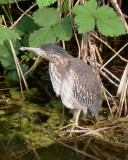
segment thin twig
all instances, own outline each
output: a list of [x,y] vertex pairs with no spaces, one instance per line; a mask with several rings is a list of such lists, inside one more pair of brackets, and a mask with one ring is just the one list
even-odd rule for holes
[[9,41],[12,51],[14,57],[15,63],[18,69],[17,68],[18,74],[20,73],[24,82],[26,88],[28,91],[28,86],[23,74],[23,73],[18,60],[13,46],[12,41]]
[[[23,13],[25,12],[19,7],[19,6],[16,0],[15,1],[16,5],[19,10]],[[25,14],[29,17],[32,18],[32,16],[28,14]]]
[[[92,33],[90,33],[91,35],[100,41],[104,44],[115,53],[117,53],[112,47],[100,38],[99,37]],[[120,59],[128,63],[128,60],[124,58],[118,54],[117,56],[121,58]]]
[[113,102],[115,105],[118,111],[118,107],[116,101],[117,103],[117,101],[109,91],[103,86],[102,86],[106,92],[111,98],[113,101]]
[[[107,78],[112,84],[114,84],[115,86],[117,86],[117,87],[120,86],[114,81],[112,79],[110,79],[110,77],[109,78],[107,74],[109,74],[110,76],[119,82],[120,82],[120,79],[117,78],[117,77],[105,68],[103,68],[103,70],[100,71],[101,74],[106,78]],[[91,63],[93,66],[97,66],[99,68],[101,67],[101,64],[98,63],[98,62],[95,61],[95,62],[91,60],[89,57],[86,57],[86,59],[90,63],[90,61],[91,61]],[[104,73],[103,71],[105,71]],[[107,73],[107,74],[106,73]]]
[[[34,147],[32,143],[29,139],[26,138],[31,148],[35,154],[36,158],[38,159],[36,160],[41,160],[41,157],[40,159],[39,155]],[[32,137],[30,133],[29,135],[32,140]]]
[[125,48],[128,44],[127,42],[117,53],[116,51],[116,54],[107,61],[100,69],[101,70],[113,59]]
[[19,78],[20,86],[22,97],[24,97],[23,94],[23,92],[21,80],[20,72],[17,61],[17,57],[12,43],[13,42],[9,41],[12,51],[15,63],[17,71],[18,76]]
[[102,87],[104,94],[105,97],[110,111],[111,115],[113,115],[112,110],[110,106],[109,100],[108,100],[105,89],[103,88],[105,87]]
[[110,78],[106,73],[101,70],[100,73],[107,79],[108,79],[109,82],[117,87],[119,86],[116,82],[111,79]]
[[56,142],[64,146],[66,146],[66,147],[71,149],[77,152],[82,154],[95,160],[100,160],[100,159],[93,156],[87,153],[77,149],[73,147],[68,145],[68,144],[63,143],[63,142],[58,140],[54,137],[50,135],[48,136]]
[[20,21],[22,17],[28,13],[31,9],[37,5],[36,3],[34,4],[28,9],[15,21],[10,28],[11,29]]
[[98,49],[95,43],[94,46],[95,47],[96,53],[101,64],[103,64],[103,61],[100,54]]
[[38,62],[40,58],[40,56],[38,56],[36,60],[32,66],[24,75],[26,75],[34,69],[34,68]]

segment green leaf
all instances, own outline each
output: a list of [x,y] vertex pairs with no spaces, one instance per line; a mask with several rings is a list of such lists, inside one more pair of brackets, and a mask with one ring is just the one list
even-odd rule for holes
[[39,47],[43,44],[50,43],[55,43],[56,39],[55,35],[52,28],[50,27],[45,27],[43,28],[42,28],[37,31],[35,31],[35,32],[30,34],[29,41],[29,45],[32,47]]
[[97,5],[97,1],[95,0],[89,0],[91,1],[86,1],[85,5],[77,5],[76,7],[72,8],[72,12],[79,15],[84,14],[89,14],[94,13],[92,12],[96,9]]
[[91,1],[86,1],[85,5],[78,5],[72,9],[72,12],[76,14],[77,14],[74,19],[76,24],[78,25],[78,32],[81,33],[88,32],[94,29],[95,25],[95,21],[93,16],[92,15],[92,14],[95,10],[97,6],[97,4],[96,0],[89,0]]
[[90,0],[85,2],[85,7],[89,10],[90,14],[96,9],[97,5],[97,1],[95,0]]
[[119,17],[117,17],[116,13],[112,8],[105,5],[102,6],[95,11],[94,10],[93,15],[96,19],[97,17],[97,22],[96,22],[99,32],[106,36],[118,36],[122,34],[125,34],[125,29],[124,25],[122,21]]
[[74,19],[75,22],[78,26],[78,32],[81,33],[88,32],[95,28],[95,22],[96,22],[99,32],[106,36],[118,36],[122,34],[125,34],[125,28],[123,23],[119,17],[117,17],[116,13],[112,8],[105,5],[102,6],[96,10],[97,4],[96,0],[89,0],[91,1],[86,1],[85,5],[78,5],[72,9],[73,13],[77,14],[76,15]]
[[22,60],[23,62],[23,60],[28,61],[33,58],[35,57],[35,53],[31,52],[29,52],[29,55],[26,51],[24,54],[24,55],[21,56]]
[[54,27],[53,29],[55,33],[56,37],[57,37],[61,40],[70,40],[70,39],[72,35],[72,30],[71,21],[69,17],[65,17],[67,18],[63,18],[60,22],[61,23],[57,23]]
[[122,18],[116,17],[114,17],[114,18],[102,20],[100,19],[97,20],[97,25],[99,32],[106,36],[112,36],[110,37],[117,36],[118,36],[122,34],[125,34],[125,30],[124,25],[121,19]]
[[13,29],[19,33],[20,35],[21,36],[25,34],[27,31],[27,33],[31,33],[34,32],[34,31],[39,29],[39,26],[36,24],[35,24],[33,19],[27,16],[24,16],[21,20]]
[[106,19],[113,18],[113,17],[117,16],[115,10],[114,12],[113,8],[106,6],[108,5],[104,5],[102,6],[93,12],[92,14],[95,18],[100,19]]
[[28,46],[29,42],[29,38],[30,34],[26,33],[23,37],[22,42],[23,46]]
[[12,29],[0,27],[0,44],[3,44],[5,40],[15,40],[19,37],[18,33],[17,33]]
[[[15,68],[15,65],[13,64],[15,64],[11,49],[9,42],[4,42],[4,44],[2,45],[0,45],[0,61],[3,67],[6,69],[10,70]],[[12,41],[14,48],[16,52],[16,54],[19,54],[19,49],[21,46],[19,41],[18,40],[16,41]]]
[[9,72],[8,72],[6,77],[8,80],[9,81],[18,81],[19,80],[18,77],[16,70],[14,70]]
[[[18,75],[16,70],[15,70],[8,72],[8,73],[6,77],[8,81],[19,81]],[[21,67],[23,74],[27,72],[28,70],[28,66],[24,64],[22,64]],[[28,77],[28,75],[25,75],[26,80]]]
[[[0,4],[4,4],[11,3],[15,3],[15,0],[0,0]],[[19,2],[21,0],[16,0],[16,2]]]
[[50,6],[50,5],[55,3],[57,1],[55,0],[42,0],[44,1],[40,0],[36,0],[37,3],[39,7],[40,8],[48,6]]
[[42,27],[47,26],[51,26],[55,25],[55,23],[59,22],[60,19],[59,14],[57,10],[58,9],[50,8],[42,8],[40,9],[39,9],[35,12],[34,12],[33,16],[34,22],[38,24],[38,25]]
[[75,20],[75,22],[78,26],[78,32],[81,33],[88,32],[94,29],[95,25],[95,21],[93,17],[90,15],[82,15],[84,16],[80,15],[78,16],[76,16],[74,20]]

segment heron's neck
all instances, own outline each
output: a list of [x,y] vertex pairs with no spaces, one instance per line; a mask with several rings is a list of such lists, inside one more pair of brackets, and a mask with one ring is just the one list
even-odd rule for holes
[[70,59],[68,58],[58,57],[60,58],[56,57],[52,57],[50,60],[50,62],[55,64],[57,66],[61,66],[59,65],[64,66],[68,65]]

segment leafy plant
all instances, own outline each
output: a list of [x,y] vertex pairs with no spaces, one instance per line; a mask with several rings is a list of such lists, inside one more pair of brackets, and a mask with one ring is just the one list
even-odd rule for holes
[[8,27],[4,28],[0,27],[0,43],[2,46],[5,40],[7,41],[8,40],[14,40],[18,38],[19,37],[18,33],[17,33],[12,29],[6,28]]
[[[12,85],[17,84],[18,80],[19,81],[18,75],[15,69],[13,70],[12,70],[9,72],[8,73],[6,77],[6,81],[7,81],[9,85]],[[23,65],[22,63],[21,68],[24,74],[25,73],[28,71],[28,66],[24,64]],[[28,75],[26,75],[25,77],[27,80],[28,76]]]
[[21,0],[0,0],[0,4],[4,4],[11,3],[19,2]]
[[42,9],[38,9],[33,15],[34,22],[41,27],[38,31],[36,31],[30,35],[29,40],[29,45],[33,47],[39,47],[43,44],[48,43],[55,43],[57,38],[61,40],[70,40],[70,39],[72,35],[72,29],[70,21],[71,21],[69,17],[64,18],[60,19],[59,15],[59,11],[58,13],[57,9],[51,8],[40,8]]
[[[16,69],[14,60],[10,46],[8,40],[12,40],[16,54],[18,55],[20,46],[24,46],[39,47],[43,44],[48,43],[55,43],[57,39],[67,41],[71,39],[72,35],[72,30],[71,19],[69,16],[65,17],[66,13],[69,13],[69,1],[65,0],[63,4],[60,6],[60,10],[63,11],[62,18],[60,18],[60,14],[57,9],[53,8],[43,8],[54,4],[57,0],[50,0],[44,1],[40,0],[36,0],[39,7],[33,14],[32,18],[25,16],[21,19],[19,23],[10,30],[9,27],[0,27],[0,61],[3,68],[9,71],[14,71],[10,73],[16,72]],[[72,8],[72,11],[75,15],[72,20],[77,24],[78,28],[78,33],[80,34],[91,31],[97,27],[99,32],[106,36],[118,36],[125,33],[125,29],[122,20],[118,17],[116,13],[112,8],[105,5],[101,6],[102,7],[97,8],[97,0],[90,0],[85,2],[85,5],[78,5]],[[9,7],[9,3],[15,3],[15,0],[0,0],[0,5],[5,13],[5,14],[8,19],[8,26],[13,25],[13,16]],[[33,53],[29,53],[25,52],[24,55],[18,56],[21,62],[31,60],[29,59],[34,57]],[[10,79],[11,75],[8,71],[9,76],[6,76]],[[16,0],[17,4],[20,0]]]
[[78,5],[72,9],[72,12],[76,14],[75,18],[74,19],[75,22],[78,26],[78,32],[81,33],[88,32],[94,29],[96,25],[100,33],[101,33],[106,36],[112,36],[110,37],[117,36],[118,36],[122,34],[125,34],[125,30],[124,25],[121,19],[121,18],[118,17],[115,12],[112,8],[107,6],[108,5],[104,5],[98,8],[97,7],[97,1],[95,0],[89,0],[91,1],[86,1],[85,5]]
[[[8,41],[6,41],[2,44],[4,45],[0,45],[0,60],[3,67],[8,70],[11,70],[15,68],[15,64],[11,49]],[[17,40],[13,40],[12,42],[14,46],[14,48],[16,52],[17,56],[19,53],[19,49],[21,46],[20,42]]]
[[40,8],[48,6],[50,6],[50,5],[55,3],[57,1],[55,0],[43,0],[45,1],[40,0],[36,0],[37,3],[39,7]]

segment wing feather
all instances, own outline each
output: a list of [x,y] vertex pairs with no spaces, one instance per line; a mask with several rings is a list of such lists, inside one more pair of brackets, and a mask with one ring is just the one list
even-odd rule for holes
[[[76,61],[75,66],[74,63],[72,64],[71,65],[72,74],[74,75],[74,95],[77,100],[90,110],[92,114],[98,114],[99,112],[100,104],[101,106],[100,89],[101,89],[100,86],[99,82],[95,74],[89,66],[84,62],[80,63],[80,64]],[[76,65],[77,63],[79,64],[77,65]]]

